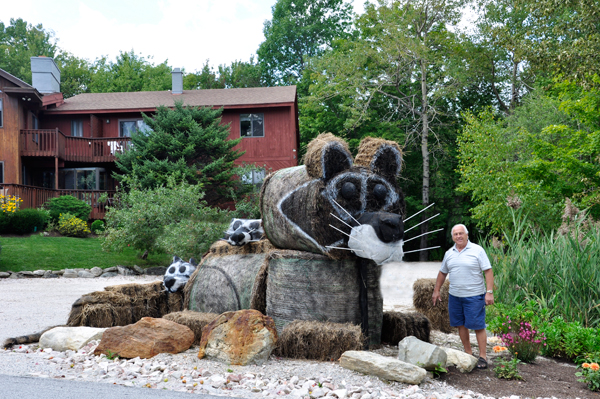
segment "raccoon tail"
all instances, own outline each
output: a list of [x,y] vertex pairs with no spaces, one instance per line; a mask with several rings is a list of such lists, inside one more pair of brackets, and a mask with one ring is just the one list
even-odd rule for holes
[[28,344],[32,343],[39,342],[41,336],[47,331],[53,328],[58,327],[62,327],[60,326],[55,326],[49,327],[40,332],[22,336],[11,338],[7,338],[4,343],[3,346],[4,349],[10,349],[15,346],[18,345]]

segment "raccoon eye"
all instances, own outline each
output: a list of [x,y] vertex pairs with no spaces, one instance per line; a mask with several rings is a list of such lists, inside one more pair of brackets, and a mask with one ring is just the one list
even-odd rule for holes
[[380,200],[384,200],[387,196],[388,192],[387,188],[382,184],[378,184],[374,186],[373,192],[376,198]]
[[179,271],[179,272],[183,274],[183,272],[184,274],[187,268],[187,266],[180,266]]
[[342,187],[341,192],[342,197],[348,200],[350,200],[358,196],[358,191],[356,187],[353,183],[349,182],[345,182]]
[[169,274],[174,274],[176,270],[176,268],[174,267],[170,267],[168,271]]

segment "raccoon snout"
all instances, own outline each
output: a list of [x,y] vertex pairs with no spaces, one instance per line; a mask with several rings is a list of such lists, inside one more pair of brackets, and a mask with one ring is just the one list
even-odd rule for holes
[[240,233],[233,234],[230,238],[230,240],[235,244],[233,245],[239,246],[243,245],[245,240],[245,234],[240,232]]
[[362,224],[368,224],[372,226],[378,237],[382,242],[389,243],[398,241],[403,238],[403,223],[400,215],[383,212],[366,212],[357,220]]

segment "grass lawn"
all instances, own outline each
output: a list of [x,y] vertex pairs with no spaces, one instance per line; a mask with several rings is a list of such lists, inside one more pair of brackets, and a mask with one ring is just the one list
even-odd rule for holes
[[142,260],[136,250],[128,249],[121,253],[112,253],[103,252],[101,248],[102,238],[45,237],[37,234],[27,237],[0,237],[0,271],[32,271],[41,269],[48,270],[58,270],[66,268],[91,268],[97,266],[103,268],[119,265],[130,266],[137,265],[141,267],[157,266],[168,266],[172,257],[166,254],[156,255],[149,255],[146,260]]

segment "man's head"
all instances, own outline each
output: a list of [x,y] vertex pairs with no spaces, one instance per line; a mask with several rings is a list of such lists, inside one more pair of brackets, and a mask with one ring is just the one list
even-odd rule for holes
[[463,224],[457,224],[451,229],[452,239],[460,250],[461,249],[465,247],[467,243],[468,239],[468,231],[465,225]]

